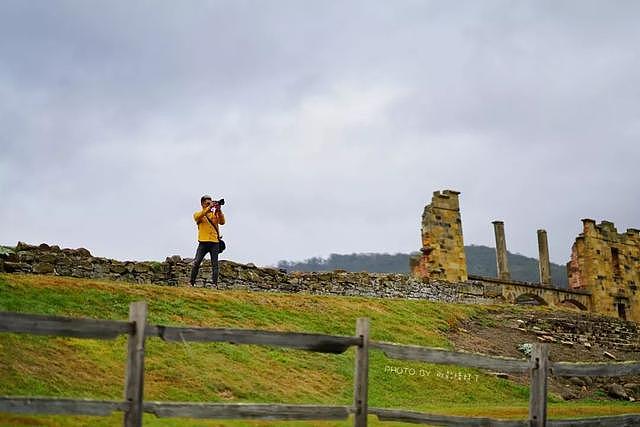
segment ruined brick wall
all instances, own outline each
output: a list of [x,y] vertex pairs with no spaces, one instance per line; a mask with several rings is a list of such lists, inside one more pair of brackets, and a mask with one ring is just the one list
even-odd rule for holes
[[443,192],[437,191],[433,193],[432,202],[424,208],[421,227],[422,241],[421,254],[411,259],[411,272],[414,277],[431,280],[442,280],[450,282],[464,282],[468,278],[462,231],[462,227],[459,203],[459,192],[445,189]]
[[637,291],[640,284],[640,230],[630,229],[623,233],[618,233],[613,223],[606,221],[597,224],[591,219],[583,219],[583,232],[577,237],[572,249],[571,259],[567,265],[569,283],[570,289],[584,289],[592,292],[592,309],[597,312],[616,317],[625,317],[631,320],[640,321],[640,295]]

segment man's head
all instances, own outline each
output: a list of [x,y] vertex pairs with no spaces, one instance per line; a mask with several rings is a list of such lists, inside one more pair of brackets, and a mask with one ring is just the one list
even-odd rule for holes
[[210,206],[212,202],[212,197],[208,195],[203,195],[201,198],[201,205],[203,208],[206,207]]

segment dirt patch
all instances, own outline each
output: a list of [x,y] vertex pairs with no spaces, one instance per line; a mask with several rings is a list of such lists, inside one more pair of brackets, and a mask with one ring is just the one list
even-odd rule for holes
[[[518,347],[525,343],[547,342],[550,347],[550,361],[555,362],[591,362],[640,361],[640,352],[635,344],[640,338],[628,330],[635,331],[636,326],[619,320],[577,311],[561,311],[544,308],[527,308],[519,306],[498,306],[490,309],[471,319],[459,322],[449,332],[448,337],[456,350],[460,350],[504,357],[523,358],[528,357]],[[559,377],[551,376],[548,383],[549,391],[567,400],[582,398],[640,400],[640,376],[610,377]],[[611,330],[611,337],[604,337],[596,333],[582,332],[592,330],[591,325],[603,326],[603,322],[608,323],[607,330]],[[529,384],[529,376],[508,374],[507,378],[521,384]]]

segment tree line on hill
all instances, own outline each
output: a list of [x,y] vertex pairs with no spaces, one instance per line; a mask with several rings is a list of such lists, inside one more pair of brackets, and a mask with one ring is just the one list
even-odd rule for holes
[[[314,257],[301,261],[289,261],[283,260],[278,262],[277,267],[289,271],[332,271],[338,269],[354,272],[389,273],[409,273],[409,258],[417,253],[408,254],[404,253],[389,254],[371,253],[354,253],[352,254],[330,254],[328,258]],[[478,245],[465,246],[465,253],[467,262],[468,274],[489,277],[497,277],[495,249],[490,247]],[[509,253],[508,258],[511,276],[515,280],[535,283],[539,281],[538,264],[537,259],[518,254]],[[551,271],[552,281],[557,287],[567,288],[567,275],[565,266],[551,263]]]

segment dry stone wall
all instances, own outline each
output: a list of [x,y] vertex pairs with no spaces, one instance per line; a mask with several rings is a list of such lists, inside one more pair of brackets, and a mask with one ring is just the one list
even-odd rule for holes
[[[273,268],[263,268],[227,261],[220,261],[220,278],[217,289],[226,289],[283,292],[295,293],[300,292],[316,294],[332,295],[422,299],[445,302],[474,303],[496,303],[502,297],[488,286],[476,282],[452,283],[432,281],[428,283],[409,275],[392,274],[355,273],[340,271],[315,273],[303,272],[288,272]],[[104,279],[137,283],[149,283],[169,285],[183,285],[188,283],[193,260],[176,255],[169,257],[163,262],[146,262],[120,261],[92,256],[87,249],[63,249],[45,244],[34,246],[19,242],[17,247],[0,252],[0,272],[17,273],[49,274],[83,278]],[[210,262],[206,259],[201,266],[198,284],[202,285],[211,274]]]

